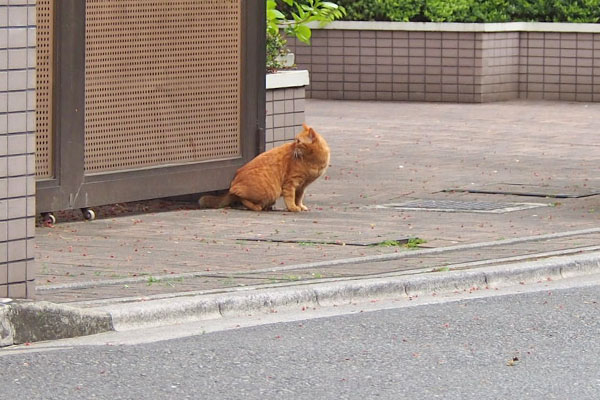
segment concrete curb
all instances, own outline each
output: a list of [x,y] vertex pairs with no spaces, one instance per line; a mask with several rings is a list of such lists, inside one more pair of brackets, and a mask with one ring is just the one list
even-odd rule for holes
[[407,297],[427,294],[488,288],[521,283],[530,283],[600,273],[600,252],[570,256],[559,256],[536,261],[507,264],[467,270],[455,270],[407,275],[403,275],[322,283],[303,283],[293,286],[254,289],[248,288],[244,291],[188,296],[155,299],[149,298],[143,301],[107,304],[92,308],[79,308],[45,302],[17,301],[0,304],[0,347],[30,342],[82,336],[114,330],[120,331],[257,313],[267,313],[288,308],[316,307],[365,301],[375,299]]
[[111,314],[95,310],[87,310],[46,302],[20,301],[13,301],[0,305],[0,347],[39,341],[61,339],[89,335],[114,330]]
[[315,307],[394,297],[406,297],[460,290],[480,289],[522,283],[531,283],[549,279],[553,280],[596,273],[600,273],[600,252],[575,256],[557,257],[536,261],[480,268],[473,270],[440,272],[417,275],[390,276],[383,278],[356,279],[336,282],[301,284],[294,286],[276,288],[250,289],[238,292],[168,298],[130,303],[120,303],[109,305],[103,305],[94,309],[111,314],[114,329],[118,331],[204,320],[230,316],[251,314],[289,308]]

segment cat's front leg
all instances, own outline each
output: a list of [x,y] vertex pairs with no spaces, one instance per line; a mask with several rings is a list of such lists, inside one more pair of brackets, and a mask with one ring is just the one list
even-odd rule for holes
[[285,185],[287,186],[284,186],[282,192],[287,209],[292,212],[297,212],[302,211],[302,208],[297,205],[296,204],[296,190],[293,186],[289,185]]
[[308,211],[308,207],[306,207],[303,203],[303,199],[305,191],[305,187],[300,187],[296,189],[295,198],[295,204],[303,211]]

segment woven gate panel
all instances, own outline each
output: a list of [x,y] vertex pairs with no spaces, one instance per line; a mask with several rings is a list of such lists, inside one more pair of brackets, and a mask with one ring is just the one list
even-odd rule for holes
[[85,173],[94,173],[240,157],[241,16],[241,0],[171,0],[151,1],[129,0],[86,0],[85,75]]
[[52,71],[53,49],[53,13],[54,0],[38,0],[36,6],[37,32],[36,38],[37,54],[36,81],[36,158],[35,162],[37,178],[50,178],[53,174],[53,159],[52,154],[53,142],[52,119]]

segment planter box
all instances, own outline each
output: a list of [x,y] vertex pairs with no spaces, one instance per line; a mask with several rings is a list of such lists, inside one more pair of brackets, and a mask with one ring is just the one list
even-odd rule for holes
[[600,26],[595,24],[548,23],[508,23],[486,24],[437,23],[354,22],[333,22],[325,28],[313,27],[312,46],[307,46],[292,38],[288,39],[288,45],[295,54],[298,67],[311,71],[311,84],[307,88],[307,97],[333,99],[468,102],[492,102],[519,98],[576,101],[600,101]]
[[309,73],[305,70],[297,70],[293,71],[283,71],[266,75],[266,101],[265,150],[268,150],[279,145],[293,140],[298,132],[302,129],[302,123],[304,122],[305,98],[305,88],[309,83]]

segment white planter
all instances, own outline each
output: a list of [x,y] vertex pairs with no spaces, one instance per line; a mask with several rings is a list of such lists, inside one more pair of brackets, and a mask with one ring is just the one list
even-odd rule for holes
[[295,87],[303,87],[309,85],[309,72],[306,70],[286,70],[284,71],[280,71],[266,75],[266,90],[275,89]]

